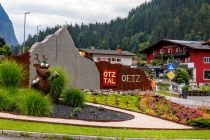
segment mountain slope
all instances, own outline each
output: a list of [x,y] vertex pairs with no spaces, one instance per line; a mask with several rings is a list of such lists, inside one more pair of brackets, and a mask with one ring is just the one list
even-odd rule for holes
[[[149,2],[145,3],[130,11],[127,18],[118,18],[107,23],[98,23],[86,25],[69,25],[68,28],[78,48],[91,48],[92,46],[96,48],[107,49],[115,49],[119,46],[125,50],[131,51],[137,53],[141,49],[161,39],[166,38],[174,39],[193,40],[206,40],[210,38],[210,0],[152,0]],[[49,28],[44,31],[45,32],[40,32],[40,40],[50,33],[59,27]],[[30,36],[26,45],[30,46],[35,42],[35,37]]]
[[9,46],[13,46],[18,45],[18,42],[15,36],[15,35],[12,23],[7,14],[1,5],[0,3],[0,37],[4,38],[4,39]]

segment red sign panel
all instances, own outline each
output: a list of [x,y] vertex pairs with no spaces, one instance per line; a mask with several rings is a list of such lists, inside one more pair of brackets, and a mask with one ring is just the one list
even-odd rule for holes
[[100,88],[103,89],[123,90],[132,90],[139,89],[143,91],[151,90],[152,89],[151,86],[150,81],[147,77],[147,76],[143,70],[136,68],[132,68],[118,64],[111,64],[108,62],[103,61],[99,62],[96,62],[96,64],[100,74]]
[[117,82],[116,78],[117,80],[117,71],[113,69],[103,69],[102,77],[103,81],[103,84],[102,82],[103,86],[117,86],[116,80]]

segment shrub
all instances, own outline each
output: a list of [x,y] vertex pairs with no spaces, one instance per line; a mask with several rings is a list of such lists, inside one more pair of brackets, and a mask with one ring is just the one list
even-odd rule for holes
[[184,90],[188,91],[189,90],[189,86],[184,86],[183,88],[182,86],[182,90]]
[[96,110],[91,110],[89,111],[91,114],[95,114],[96,112]]
[[105,109],[105,108],[101,106],[97,109],[100,111],[104,111]]
[[0,47],[0,55],[10,56],[11,55],[11,51],[10,47],[6,44],[4,44],[4,45]]
[[12,96],[9,95],[8,91],[4,90],[0,90],[0,111],[11,111],[13,109],[14,105],[15,104],[13,99]]
[[48,116],[52,111],[52,106],[48,97],[46,96],[44,96],[39,92],[38,91],[29,89],[30,90],[26,90],[24,93],[20,94],[18,99],[17,106],[21,113],[26,115],[35,116]]
[[195,126],[201,128],[206,128],[210,129],[210,118],[206,119],[202,118],[197,118],[199,119],[194,119],[187,121],[188,124],[192,126]]
[[189,81],[190,79],[189,74],[187,70],[183,68],[180,68],[176,69],[176,75],[174,79],[172,80],[178,83],[185,83],[185,85],[189,85]]
[[78,89],[68,89],[70,90],[66,90],[63,94],[62,99],[63,99],[63,103],[72,107],[79,107],[83,106],[84,100],[84,94]]
[[59,98],[64,89],[67,82],[67,76],[65,71],[60,67],[51,67],[50,69],[51,75],[50,80],[52,77],[52,75],[55,70],[59,75],[59,77],[58,77],[52,81],[51,85],[51,89],[50,94],[49,94],[52,100],[53,101],[57,101]]
[[81,113],[82,111],[83,110],[79,107],[75,107],[77,108],[74,108],[73,112]]
[[74,108],[72,113],[70,113],[70,117],[73,118],[75,118],[79,116],[79,113],[83,112],[81,111],[83,110],[79,107],[75,107],[77,108]]
[[23,67],[15,62],[16,61],[10,60],[3,60],[1,64],[0,65],[0,80],[2,85],[7,88],[15,88],[19,86],[20,86],[22,80],[23,80],[25,72],[24,73]]
[[72,112],[71,114],[70,112],[70,117],[73,118],[77,118],[78,117],[78,113],[76,112]]

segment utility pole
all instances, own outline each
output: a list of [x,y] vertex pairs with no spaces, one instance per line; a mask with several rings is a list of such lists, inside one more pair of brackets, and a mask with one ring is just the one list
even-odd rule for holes
[[36,33],[37,37],[37,41],[35,42],[38,42],[39,36],[39,27],[43,26],[41,25],[37,25],[37,35]]
[[26,12],[25,14],[24,12],[24,34],[23,47],[23,54],[25,51],[25,33],[26,21],[26,15],[29,14],[30,14],[30,12]]

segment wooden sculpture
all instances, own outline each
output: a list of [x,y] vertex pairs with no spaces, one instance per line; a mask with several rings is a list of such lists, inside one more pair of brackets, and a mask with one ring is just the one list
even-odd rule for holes
[[43,56],[42,54],[43,62],[40,62],[39,57],[39,55],[38,54],[34,54],[36,55],[35,61],[36,60],[39,62],[35,64],[34,65],[35,69],[36,67],[36,73],[37,73],[36,77],[32,80],[32,88],[36,89],[40,91],[44,94],[45,94],[45,95],[49,93],[51,88],[51,82],[53,79],[58,77],[60,75],[56,72],[53,73],[53,77],[49,80],[50,74],[50,72],[48,68],[51,66],[47,63],[47,58],[44,54]]

